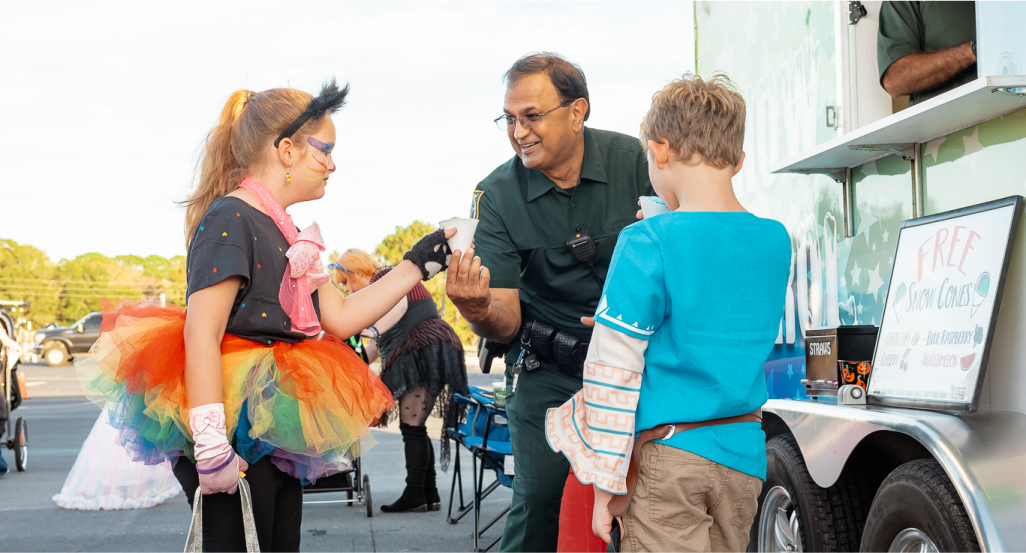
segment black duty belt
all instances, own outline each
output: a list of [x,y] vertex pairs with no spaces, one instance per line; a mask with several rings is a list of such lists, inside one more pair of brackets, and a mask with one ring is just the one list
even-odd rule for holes
[[581,377],[589,343],[580,340],[575,336],[538,321],[528,321],[523,326],[519,335],[522,353],[518,360],[518,364],[522,364],[522,368],[530,371],[540,367],[540,361],[556,368],[562,373],[575,378]]

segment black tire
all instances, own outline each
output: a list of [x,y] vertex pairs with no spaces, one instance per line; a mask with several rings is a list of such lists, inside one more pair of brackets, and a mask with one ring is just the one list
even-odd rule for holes
[[363,475],[363,493],[365,501],[367,516],[369,518],[373,517],[374,512],[373,508],[371,490],[369,482],[369,475]]
[[949,478],[935,459],[921,459],[901,465],[889,474],[879,488],[867,518],[861,551],[888,551],[898,535],[905,529],[916,529],[926,535],[940,551],[979,552],[980,548],[975,531],[959,496]]
[[43,357],[48,365],[52,367],[66,365],[70,359],[70,355],[67,348],[62,342],[56,341],[51,341],[44,344],[43,351]]
[[27,424],[24,419],[19,417],[16,422],[15,429],[14,443],[15,461],[17,471],[22,472],[27,469],[28,457],[28,447]]
[[773,551],[785,548],[772,541],[764,539],[760,545],[760,529],[774,522],[773,514],[767,513],[765,522],[763,512],[768,497],[780,509],[781,490],[788,496],[790,505],[786,510],[786,519],[797,523],[799,529],[800,549],[804,551],[858,551],[865,514],[864,499],[869,493],[860,493],[860,483],[849,474],[844,473],[831,488],[822,488],[813,481],[800,450],[793,436],[785,434],[776,436],[767,442],[767,478],[759,499],[759,508],[751,529],[748,551]]
[[349,501],[347,504],[348,507],[352,507],[354,503],[353,501],[354,495],[353,491],[348,489],[347,494],[347,500]]
[[18,368],[18,364],[12,369],[11,376],[11,397],[10,410],[12,411],[16,409],[21,405],[22,401],[21,387],[18,379],[19,375]]

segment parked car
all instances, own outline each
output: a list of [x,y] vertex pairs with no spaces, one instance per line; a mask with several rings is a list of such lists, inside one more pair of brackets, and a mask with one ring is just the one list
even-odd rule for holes
[[58,366],[68,363],[75,354],[86,354],[99,337],[102,318],[102,313],[93,311],[69,327],[57,327],[40,330],[35,336],[33,352],[41,356],[49,366]]

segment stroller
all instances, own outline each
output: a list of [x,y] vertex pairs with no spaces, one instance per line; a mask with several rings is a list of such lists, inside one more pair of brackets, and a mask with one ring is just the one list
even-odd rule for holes
[[[304,501],[304,504],[321,504],[344,503],[351,507],[355,504],[365,505],[367,517],[373,517],[373,505],[369,480],[369,476],[362,473],[361,458],[354,458],[351,462],[351,469],[319,479],[315,483],[304,485],[304,495],[312,493],[347,492],[347,500]],[[358,336],[354,336],[345,342],[367,363],[367,355]]]
[[[19,472],[26,471],[28,464],[28,449],[27,424],[25,420],[19,417],[14,423],[12,433],[12,419],[11,412],[19,407],[22,401],[21,387],[19,382],[17,365],[20,363],[20,359],[9,361],[9,353],[5,347],[0,347],[0,369],[3,379],[3,400],[0,406],[0,415],[5,426],[0,426],[0,438],[6,431],[7,439],[0,442],[0,446],[15,450],[15,466]],[[11,338],[15,337],[14,326],[14,320],[4,311],[0,310],[0,324]]]

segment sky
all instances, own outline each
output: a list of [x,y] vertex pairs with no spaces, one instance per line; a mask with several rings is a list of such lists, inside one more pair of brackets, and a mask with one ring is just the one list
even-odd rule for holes
[[357,247],[369,251],[398,226],[468,215],[474,186],[514,154],[507,137],[491,121],[502,113],[504,85],[500,77],[517,58],[532,52],[555,51],[581,66],[588,80],[592,111],[587,126],[635,135],[654,92],[695,65],[693,2],[99,2],[0,2],[0,237],[41,248],[53,261],[95,251],[107,255],[184,255],[184,210],[177,205],[192,189],[204,139],[229,95],[236,89],[259,90],[289,86],[317,95],[323,82],[333,76],[352,87],[347,106],[333,117],[337,130],[336,169],[323,199],[292,206],[289,210],[298,226],[319,222],[328,251]]

